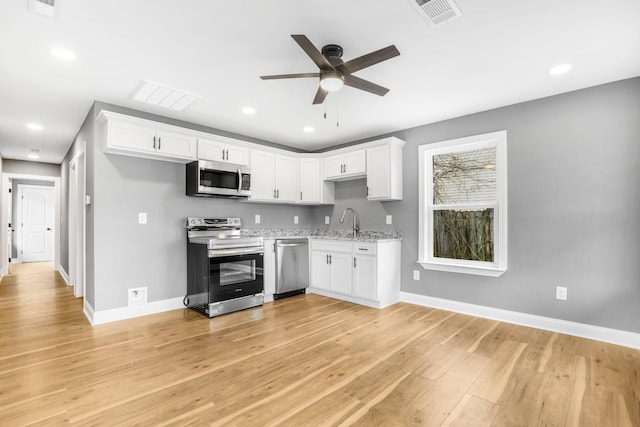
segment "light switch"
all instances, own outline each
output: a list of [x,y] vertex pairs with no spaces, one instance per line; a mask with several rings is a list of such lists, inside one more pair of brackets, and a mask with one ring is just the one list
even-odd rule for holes
[[299,222],[299,218],[298,216],[294,216],[294,224],[298,224]]
[[138,218],[139,224],[147,224],[147,213],[143,213],[145,212],[141,213],[138,213]]
[[392,224],[392,215],[386,215],[386,224],[388,225]]
[[330,218],[329,216],[325,216],[325,224],[328,224],[326,225],[330,224]]
[[255,224],[260,224],[261,220],[261,218],[259,214],[256,214],[255,217]]

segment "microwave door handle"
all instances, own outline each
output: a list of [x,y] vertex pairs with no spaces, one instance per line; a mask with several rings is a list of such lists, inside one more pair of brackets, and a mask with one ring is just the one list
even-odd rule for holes
[[240,169],[240,168],[237,169],[238,179],[238,192],[241,192],[242,188],[242,177],[243,179],[242,173]]

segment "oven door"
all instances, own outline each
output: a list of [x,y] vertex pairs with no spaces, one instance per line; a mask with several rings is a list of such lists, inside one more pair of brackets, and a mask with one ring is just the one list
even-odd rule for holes
[[256,294],[260,293],[264,291],[263,269],[263,253],[253,253],[209,258],[209,290],[210,302],[218,302]]

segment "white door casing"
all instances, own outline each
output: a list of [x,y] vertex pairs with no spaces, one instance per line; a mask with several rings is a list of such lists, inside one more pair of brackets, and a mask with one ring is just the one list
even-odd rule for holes
[[69,277],[69,284],[74,287],[74,295],[77,297],[83,297],[85,293],[85,274],[84,270],[85,252],[85,173],[84,150],[75,156],[69,164],[69,204],[68,208],[69,216],[69,227],[68,231],[69,253],[68,259]]
[[28,185],[18,184],[18,195],[20,215],[18,219],[19,223],[20,239],[19,258],[22,262],[53,261],[54,225],[54,187],[46,186]]

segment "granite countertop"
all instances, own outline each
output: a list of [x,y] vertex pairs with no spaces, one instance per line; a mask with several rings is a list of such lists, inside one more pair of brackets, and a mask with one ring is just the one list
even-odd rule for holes
[[383,231],[361,230],[355,240],[352,236],[351,230],[305,229],[271,228],[265,228],[261,229],[241,229],[242,236],[253,236],[262,237],[266,239],[271,239],[293,237],[332,240],[364,241],[375,242],[397,240],[402,240],[402,234],[397,231]]

